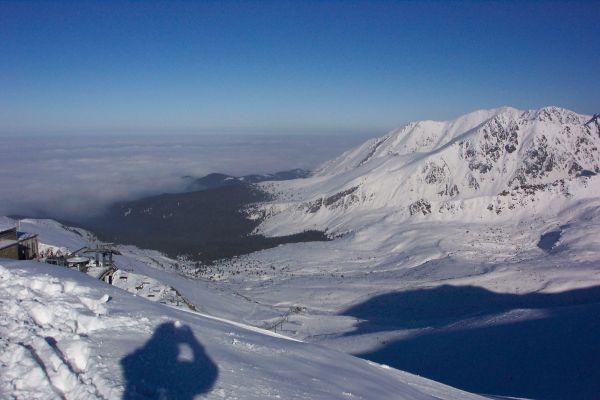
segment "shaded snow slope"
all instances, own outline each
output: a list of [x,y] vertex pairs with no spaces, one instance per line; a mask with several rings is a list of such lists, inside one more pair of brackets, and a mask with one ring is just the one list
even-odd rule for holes
[[399,221],[418,220],[451,220],[472,221],[507,220],[533,213],[555,214],[577,202],[600,196],[600,122],[559,107],[548,107],[537,110],[523,111],[507,108],[477,111],[448,122],[422,121],[408,124],[380,138],[371,140],[323,166],[309,179],[262,184],[278,199],[268,206],[255,210],[255,215],[268,217],[258,230],[266,234],[277,235],[308,229],[328,229],[337,234],[360,228],[384,218],[394,218]]
[[365,361],[319,346],[293,341],[272,333],[244,327],[240,324],[168,307],[139,298],[74,271],[40,263],[2,260],[0,270],[0,394],[4,397],[23,399],[111,399],[164,398],[190,399],[194,398],[261,399],[275,398],[296,399],[377,399],[474,399],[478,397],[431,381]]
[[[231,291],[242,291],[249,297],[279,309],[283,316],[277,331],[308,341],[318,343],[442,382],[472,392],[518,398],[590,400],[600,389],[600,366],[595,361],[600,355],[599,339],[596,334],[600,326],[600,199],[567,209],[553,217],[535,215],[518,220],[489,223],[477,222],[416,220],[399,224],[385,219],[331,242],[288,245],[252,254],[226,263],[222,270],[231,271],[220,283]],[[549,232],[560,232],[560,236],[550,249],[539,248],[540,239]]]

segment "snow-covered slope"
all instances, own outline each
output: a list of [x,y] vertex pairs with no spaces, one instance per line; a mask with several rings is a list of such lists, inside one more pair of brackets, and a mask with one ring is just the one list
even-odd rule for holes
[[0,269],[0,397],[23,399],[190,399],[198,397],[236,399],[349,399],[475,399],[479,397],[418,377],[318,346],[299,342],[265,331],[205,315],[179,310],[145,300],[105,284],[81,273],[41,263],[2,260]]
[[[114,285],[151,300],[175,305],[179,304],[186,308],[186,302],[195,309],[209,314],[255,325],[263,325],[267,321],[279,316],[279,313],[268,306],[264,306],[234,292],[225,292],[208,280],[197,277],[196,266],[193,262],[172,259],[157,251],[118,244],[114,246],[121,254],[114,257],[115,266],[119,269],[113,278]],[[63,254],[74,251],[86,246],[95,247],[99,240],[92,234],[84,229],[66,226],[56,221],[47,219],[23,219],[18,222],[22,231],[39,235],[40,250],[51,248],[55,251],[60,249]],[[16,226],[17,221],[7,217],[0,217],[0,229]]]
[[600,195],[600,186],[597,174],[600,170],[600,120],[557,107],[549,107],[536,110],[524,111],[508,108],[477,111],[448,122],[424,121],[407,124],[380,138],[373,139],[322,166],[313,177],[305,180],[263,184],[264,188],[278,197],[274,203],[257,211],[257,215],[268,217],[259,229],[262,233],[277,235],[307,229],[328,229],[336,234],[360,228],[381,218],[393,216],[398,222],[413,219],[474,221],[489,220],[509,220],[533,213],[555,214],[571,205]]
[[520,398],[561,399],[590,399],[600,391],[600,370],[592,360],[600,356],[597,337],[590,333],[599,329],[600,280],[600,121],[553,106],[529,112],[506,108],[475,112],[449,122],[424,121],[408,124],[379,139],[372,140],[322,166],[314,176],[302,180],[261,184],[276,197],[272,203],[249,210],[251,216],[264,219],[258,230],[266,234],[279,235],[310,229],[326,229],[338,239],[329,242],[286,245],[223,263],[222,285],[287,313],[279,328],[287,334],[391,365],[473,392]]
[[[407,125],[371,141],[326,164],[308,179],[260,184],[275,196],[275,201],[249,211],[253,217],[266,217],[259,229],[265,234],[279,235],[317,228],[339,235],[335,241],[289,244],[225,261],[197,270],[193,265],[169,259],[156,252],[121,245],[117,261],[122,269],[176,289],[203,313],[238,321],[234,323],[177,311],[167,315],[159,304],[121,302],[111,287],[85,296],[97,300],[106,292],[114,299],[106,303],[69,299],[86,314],[85,302],[110,316],[125,317],[134,342],[128,350],[109,351],[108,361],[99,361],[112,373],[103,382],[114,388],[110,396],[119,397],[131,378],[114,378],[120,362],[152,336],[173,335],[174,324],[160,328],[163,322],[178,320],[193,331],[212,363],[218,366],[218,378],[206,395],[210,397],[353,398],[407,398],[405,382],[426,396],[469,398],[465,395],[384,367],[385,383],[377,365],[369,365],[364,376],[354,358],[281,338],[272,341],[255,329],[250,334],[238,322],[275,329],[294,338],[340,350],[474,392],[506,397],[552,399],[590,399],[600,391],[600,376],[598,339],[600,300],[600,121],[553,106],[539,110],[521,111],[510,108],[478,111],[449,122],[424,121]],[[41,240],[56,246],[72,241],[74,246],[85,237],[51,221],[26,220],[27,230],[40,233]],[[17,282],[9,297],[35,292],[42,302],[52,301],[27,284],[39,275],[32,264],[33,272],[9,270],[8,282]],[[98,339],[118,350],[125,341],[99,330],[97,335],[79,335],[97,355],[108,350],[94,341]],[[13,315],[31,312],[3,299],[11,317],[9,325],[26,327],[31,337],[36,325],[22,323]],[[363,391],[334,384],[349,377],[358,387],[372,381]],[[139,305],[150,316],[146,322],[135,310]],[[301,355],[287,346],[310,349]],[[389,374],[402,385],[390,387]],[[61,354],[68,354],[68,340],[61,349]],[[122,334],[125,330],[109,328],[110,333]]]

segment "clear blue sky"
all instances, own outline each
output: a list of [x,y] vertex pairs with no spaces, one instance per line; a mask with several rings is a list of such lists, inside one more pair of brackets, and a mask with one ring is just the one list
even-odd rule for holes
[[376,134],[413,119],[447,119],[475,109],[509,105],[525,109],[557,104],[582,113],[600,113],[600,2],[454,2],[354,2],[350,1],[202,2],[101,2],[0,1],[0,133],[167,131],[267,131],[271,132],[370,131]]

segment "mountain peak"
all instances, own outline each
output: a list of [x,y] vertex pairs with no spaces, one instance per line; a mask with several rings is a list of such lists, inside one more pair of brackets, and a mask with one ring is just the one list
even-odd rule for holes
[[[535,110],[524,111],[509,107],[473,111],[450,121],[416,121],[398,128],[379,138],[372,139],[321,167],[314,176],[296,187],[294,181],[274,187],[288,197],[303,200],[278,206],[276,213],[300,219],[287,225],[323,229],[332,227],[333,220],[338,228],[351,229],[358,216],[385,210],[399,218],[414,218],[418,216],[430,218],[507,218],[519,210],[535,209],[551,213],[568,206],[575,191],[580,198],[598,196],[597,174],[600,170],[600,125],[587,123],[591,118],[557,106],[550,106]],[[264,225],[268,231],[271,222],[267,221]]]

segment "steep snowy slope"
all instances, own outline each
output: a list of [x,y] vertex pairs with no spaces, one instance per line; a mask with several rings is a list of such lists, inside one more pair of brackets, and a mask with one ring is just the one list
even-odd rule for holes
[[264,188],[280,199],[269,206],[256,211],[255,215],[269,217],[258,229],[263,233],[275,235],[307,229],[329,229],[335,233],[343,233],[372,223],[382,216],[394,215],[398,221],[414,219],[475,221],[506,220],[533,213],[555,214],[571,205],[600,195],[600,185],[596,175],[600,170],[600,121],[555,106],[524,112],[511,108],[477,111],[448,122],[422,121],[408,124],[380,138],[371,140],[321,167],[313,177],[305,180],[263,184]]
[[279,398],[294,399],[475,399],[479,397],[421,378],[318,346],[299,342],[262,330],[200,314],[182,311],[138,298],[78,272],[35,262],[19,262],[3,260],[0,269],[0,397],[23,399],[190,399],[194,398],[259,399]]

